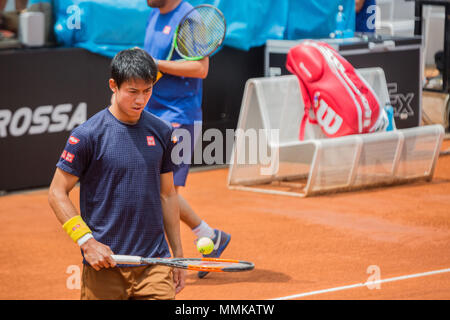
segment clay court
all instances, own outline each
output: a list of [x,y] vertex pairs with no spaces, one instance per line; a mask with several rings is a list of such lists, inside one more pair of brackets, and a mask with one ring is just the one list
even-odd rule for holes
[[[450,299],[450,208],[450,156],[444,155],[439,158],[432,183],[420,182],[404,185],[306,198],[298,198],[229,190],[226,185],[227,168],[194,172],[189,177],[184,196],[200,214],[213,226],[218,226],[232,234],[232,241],[222,257],[253,261],[256,267],[252,272],[210,274],[204,279],[198,279],[195,272],[188,272],[186,288],[176,297],[180,299],[203,299],[207,300],[288,298],[293,299]],[[77,273],[81,265],[81,256],[78,248],[63,231],[47,203],[47,188],[34,191],[17,193],[0,197],[1,246],[0,251],[0,299],[79,299],[80,291],[77,287]],[[194,234],[183,224],[181,229],[185,257],[199,257],[193,244]],[[74,203],[78,203],[79,188],[70,193]],[[377,274],[379,282],[369,285],[363,285]],[[442,150],[450,149],[450,140],[443,142]]]

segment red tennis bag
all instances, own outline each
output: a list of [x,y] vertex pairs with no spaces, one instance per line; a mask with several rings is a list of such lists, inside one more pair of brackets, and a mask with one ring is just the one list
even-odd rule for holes
[[299,135],[300,140],[304,139],[306,121],[320,126],[324,134],[329,138],[378,131],[383,124],[383,108],[380,104],[376,95],[366,81],[356,73],[352,65],[340,55],[329,45],[323,42],[310,40],[306,40],[289,50],[286,65],[287,69],[298,77],[305,108]]

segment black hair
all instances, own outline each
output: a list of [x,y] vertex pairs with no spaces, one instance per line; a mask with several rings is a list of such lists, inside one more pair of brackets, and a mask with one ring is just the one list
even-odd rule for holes
[[111,65],[111,77],[116,83],[119,88],[123,82],[135,79],[141,79],[147,82],[155,83],[158,70],[153,58],[145,51],[136,47],[118,52],[112,60]]

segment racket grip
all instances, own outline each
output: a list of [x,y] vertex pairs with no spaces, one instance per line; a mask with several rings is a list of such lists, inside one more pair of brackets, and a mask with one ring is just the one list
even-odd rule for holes
[[139,256],[121,255],[111,255],[111,257],[115,260],[117,264],[142,264],[142,258]]

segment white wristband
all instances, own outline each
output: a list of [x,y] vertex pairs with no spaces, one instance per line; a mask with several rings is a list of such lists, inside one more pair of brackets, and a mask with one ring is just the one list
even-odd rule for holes
[[93,236],[92,233],[87,233],[77,240],[78,245],[81,246],[90,239],[94,237]]

